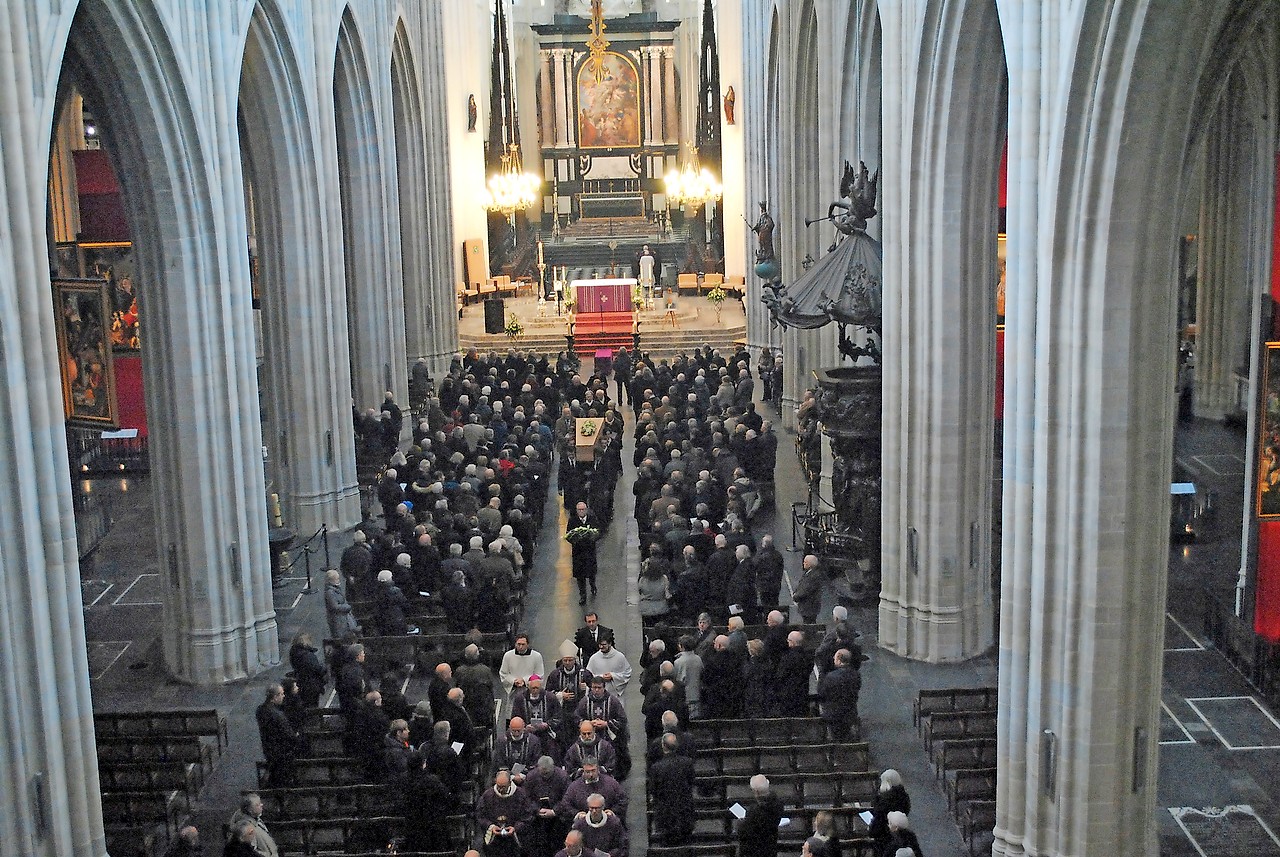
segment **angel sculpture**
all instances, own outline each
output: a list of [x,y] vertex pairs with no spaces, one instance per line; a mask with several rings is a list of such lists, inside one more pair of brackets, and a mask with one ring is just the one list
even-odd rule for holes
[[848,161],[845,161],[840,187],[841,199],[833,202],[829,205],[828,218],[832,220],[838,231],[845,235],[850,235],[857,231],[865,231],[869,219],[877,214],[876,203],[879,170],[871,177],[865,162],[860,161],[858,171],[854,170]]

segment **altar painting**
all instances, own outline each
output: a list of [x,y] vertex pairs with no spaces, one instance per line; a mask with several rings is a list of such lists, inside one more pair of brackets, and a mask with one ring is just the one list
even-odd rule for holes
[[598,76],[593,61],[589,58],[580,66],[578,74],[579,146],[584,149],[639,148],[641,141],[638,74],[636,68],[628,58],[615,52],[605,52],[600,59],[601,64]]
[[131,242],[81,243],[80,248],[82,263],[81,277],[90,278],[100,278],[108,281],[111,313],[109,319],[109,330],[112,347],[116,351],[140,351],[137,295]]
[[1258,436],[1258,452],[1257,515],[1261,518],[1280,518],[1280,342],[1268,342],[1264,347],[1263,381]]
[[65,417],[70,421],[100,427],[116,427],[118,418],[108,322],[111,313],[107,282],[100,280],[54,280],[53,285],[56,310],[55,323],[63,392]]

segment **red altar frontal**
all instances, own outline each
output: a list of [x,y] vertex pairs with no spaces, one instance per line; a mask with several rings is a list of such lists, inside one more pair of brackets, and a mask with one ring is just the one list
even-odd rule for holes
[[570,284],[570,289],[576,303],[574,318],[574,350],[581,354],[592,354],[605,349],[611,351],[632,345],[634,323],[632,293],[638,282],[634,278],[574,280]]
[[578,314],[589,313],[607,313],[624,312],[630,314],[632,310],[632,293],[637,284],[635,278],[614,278],[610,279],[593,279],[575,280],[570,283],[571,293],[576,301],[576,310]]

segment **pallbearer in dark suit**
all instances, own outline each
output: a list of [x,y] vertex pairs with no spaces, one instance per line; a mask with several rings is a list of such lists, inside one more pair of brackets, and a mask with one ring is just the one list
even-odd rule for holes
[[[596,539],[582,539],[572,543],[572,572],[577,582],[580,595],[580,604],[586,604],[587,588],[589,582],[592,597],[596,597],[597,591],[596,577],[597,573]],[[589,527],[599,531],[603,530],[601,524],[595,516],[590,514],[586,502],[578,501],[574,514],[570,515],[566,529],[566,534],[583,527]]]

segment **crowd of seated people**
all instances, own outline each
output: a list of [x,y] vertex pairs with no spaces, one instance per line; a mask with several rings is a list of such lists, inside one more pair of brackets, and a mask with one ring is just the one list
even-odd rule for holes
[[[452,811],[474,812],[474,847],[482,854],[604,853],[627,857],[625,780],[631,767],[628,718],[623,705],[632,666],[593,611],[575,639],[563,641],[552,661],[530,648],[528,635],[512,632],[509,651],[486,652],[482,634],[518,628],[527,576],[536,550],[555,457],[566,509],[587,508],[603,530],[612,523],[614,489],[622,468],[623,421],[610,400],[607,378],[582,375],[566,354],[553,364],[533,354],[479,355],[473,352],[454,362],[437,395],[423,402],[409,447],[391,443],[380,418],[367,424],[367,436],[384,443],[387,465],[375,485],[383,525],[363,528],[328,581],[326,599],[335,656],[327,666],[345,723],[344,746],[373,782],[390,783],[403,797],[407,851],[457,848],[440,820]],[[666,363],[620,353],[615,379],[635,412],[635,516],[641,533],[640,612],[646,626],[646,649],[638,663],[649,790],[659,838],[673,845],[685,839],[693,786],[691,719],[810,715],[810,675],[817,659],[832,704],[822,704],[833,736],[847,738],[855,726],[861,652],[844,616],[838,613],[821,643],[790,623],[780,607],[784,563],[770,536],[751,531],[758,513],[772,504],[778,438],[756,409],[749,357],[741,349],[727,360],[708,348]],[[400,693],[404,672],[368,675],[364,640],[417,633],[413,617],[428,608],[442,612],[452,632],[469,634],[460,657],[435,663],[425,699],[412,703]],[[260,718],[270,778],[286,785],[291,774],[287,756],[291,740],[303,741],[306,706],[273,690],[265,705],[293,709],[283,720],[267,709]],[[313,642],[301,639],[295,669],[309,703],[326,684]],[[600,421],[591,456],[581,456],[576,422],[584,417]],[[668,644],[665,628],[697,625]],[[748,640],[745,627],[760,624],[768,628],[760,639]],[[372,605],[368,616],[359,617],[351,602]],[[494,696],[501,699],[501,720],[495,722]]]

